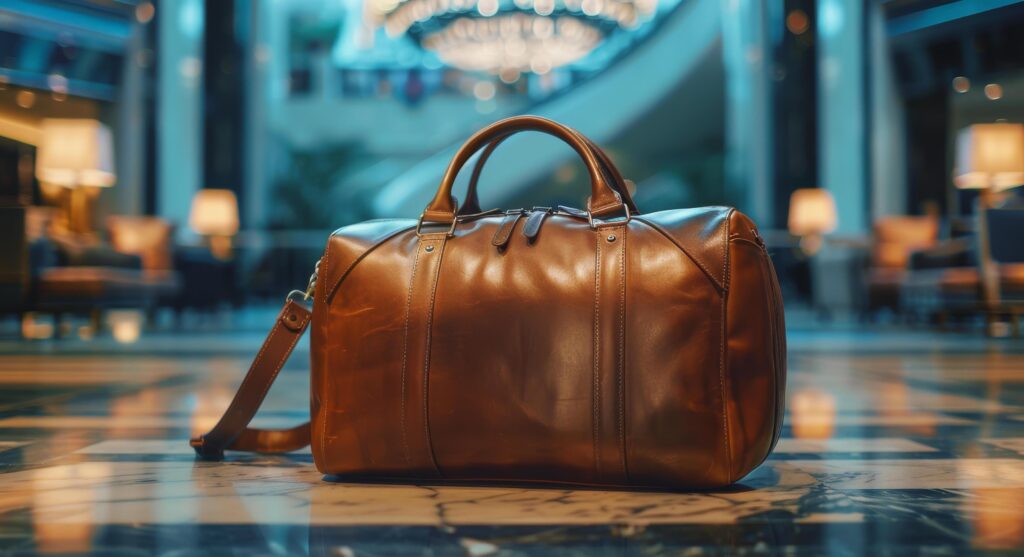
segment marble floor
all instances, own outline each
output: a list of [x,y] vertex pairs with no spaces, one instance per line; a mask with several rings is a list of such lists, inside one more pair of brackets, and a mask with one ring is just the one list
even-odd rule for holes
[[[130,555],[276,555],[309,554],[340,556],[445,555],[668,555],[779,554],[796,555],[1010,554],[1024,551],[1024,342],[1017,340],[985,340],[963,334],[888,331],[875,333],[855,330],[792,332],[787,422],[775,455],[733,488],[709,493],[672,493],[494,487],[367,485],[327,482],[314,470],[309,452],[283,456],[232,455],[225,463],[196,462],[185,441],[190,433],[207,429],[223,410],[260,339],[259,333],[151,334],[128,346],[106,339],[27,342],[0,339],[0,555],[63,554]],[[301,352],[288,364],[257,421],[264,426],[287,425],[305,419],[308,388]]]

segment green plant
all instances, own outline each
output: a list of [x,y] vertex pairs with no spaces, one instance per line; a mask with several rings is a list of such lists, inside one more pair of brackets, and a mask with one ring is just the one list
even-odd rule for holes
[[367,211],[358,196],[339,187],[342,177],[353,169],[361,157],[361,150],[354,143],[343,143],[308,149],[297,149],[290,152],[286,170],[275,181],[273,188],[273,202],[270,212],[270,227],[274,229],[325,229],[364,219]]

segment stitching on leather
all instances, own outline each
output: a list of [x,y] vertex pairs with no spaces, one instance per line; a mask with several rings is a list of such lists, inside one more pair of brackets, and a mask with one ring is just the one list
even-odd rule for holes
[[[730,444],[728,411],[726,399],[725,380],[725,363],[727,355],[726,341],[727,327],[727,305],[728,289],[721,297],[721,317],[719,373],[720,377],[720,392],[722,408],[723,426],[727,463],[727,479],[731,482],[733,474],[732,449]],[[726,278],[726,283],[728,286],[731,269],[728,263],[728,241],[724,250]],[[725,224],[725,233],[728,238],[730,220],[727,216]]]
[[[352,269],[368,255],[382,245],[403,233],[413,229],[416,225],[408,225],[385,235],[355,258],[331,285],[325,280],[318,281],[317,289],[321,290],[320,298],[325,311],[329,311],[335,293]],[[321,452],[326,469],[326,441],[327,433],[330,429],[331,403],[331,393],[334,387],[330,374],[325,374],[325,383],[326,391],[321,402],[321,408],[324,416],[323,421],[323,427],[320,433],[320,442]],[[332,232],[325,247],[325,251],[321,268],[325,271],[329,269],[329,260],[331,240],[346,228],[342,227]],[[329,336],[329,327],[330,319],[325,319],[325,336]],[[324,369],[329,369],[326,356],[322,359]],[[367,222],[387,221],[391,219],[375,219]]]
[[405,413],[406,415],[406,408],[407,391],[406,380],[408,360],[409,336],[409,325],[411,310],[411,304],[418,267],[419,256],[423,242],[422,240],[417,242],[412,271],[408,287],[405,313],[403,343],[403,350],[401,380],[401,404],[400,423],[401,437],[404,457],[407,463],[411,463],[411,458],[407,438]]
[[593,384],[592,388],[593,432],[593,447],[595,471],[600,477],[599,439],[600,427],[600,295],[601,255],[601,232],[595,232],[596,245],[595,268],[594,327],[593,358]]
[[[400,228],[385,235],[365,250],[350,263],[338,277],[331,286],[325,297],[327,301],[331,300],[340,285],[355,266],[365,258],[369,254],[385,243],[403,233],[415,228],[415,225],[410,225],[403,228]],[[325,270],[329,268],[325,262],[322,267]],[[337,235],[337,230],[332,236]]]
[[748,244],[753,247],[759,250],[761,249],[761,246],[755,242],[747,238],[740,236],[735,236],[731,238],[731,242],[736,242]]
[[[259,399],[262,402],[287,359],[302,335],[300,334],[293,334],[294,337],[287,350],[284,351],[281,359],[277,363],[271,375],[271,380],[266,382],[266,384]],[[269,337],[268,339],[268,346],[269,344]]]
[[[260,403],[264,400],[275,379],[286,360],[301,336],[301,334],[296,334],[289,346],[283,353],[282,357],[274,367],[269,379],[265,384],[258,399]],[[269,347],[273,338],[283,325],[279,318],[278,323],[276,323],[266,341],[253,363],[253,368],[255,368],[257,363],[262,358],[267,347]],[[240,392],[246,381],[247,383],[250,376],[248,374],[239,389]],[[239,434],[240,437],[243,432],[250,429],[247,424]],[[283,317],[284,311],[281,312]],[[229,443],[228,447],[232,446]]]
[[625,314],[626,292],[626,243],[628,226],[623,226],[621,233],[622,241],[620,248],[620,280],[619,323],[618,384],[618,418],[619,438],[624,478],[628,484],[629,477],[626,454],[624,419],[625,394],[624,389],[625,349]]
[[[323,381],[326,388],[321,394],[322,398],[319,409],[323,416],[322,428],[319,432],[320,456],[326,469],[326,433],[329,429],[328,423],[330,418],[329,405],[330,393],[333,386],[329,374],[324,373]],[[327,300],[326,290],[328,286],[325,281],[320,280],[316,286],[316,290],[313,301],[314,309],[317,303],[321,303],[322,311],[329,312],[330,305]],[[329,237],[324,249],[322,269],[329,269],[329,258],[331,241],[334,237],[335,231]],[[321,370],[330,369],[327,357],[330,351],[324,351],[321,355]],[[324,338],[329,337],[330,318],[324,317]],[[311,416],[311,450],[313,445],[312,432],[312,421],[315,417]],[[311,382],[311,390],[318,387]]]
[[[253,361],[248,372],[237,390],[242,391],[248,383],[252,381],[252,371],[258,367],[266,351],[271,344],[276,335],[284,325],[281,321],[289,306],[287,303],[280,313],[266,340],[264,342]],[[228,410],[231,410],[231,404],[229,404]],[[269,389],[269,381],[267,387]]]
[[[320,454],[324,464],[324,468],[327,469],[327,460],[325,448],[326,446],[326,433],[329,427],[328,423],[330,418],[329,405],[329,396],[334,383],[331,383],[329,374],[325,374],[324,382],[327,388],[322,394],[323,399],[321,402],[320,410],[323,414],[323,422],[319,437],[320,443]],[[321,361],[323,366],[323,370],[329,369],[329,364],[327,360],[327,355],[330,351],[324,351],[321,356]],[[324,334],[327,338],[330,333],[329,329],[330,319],[325,315]],[[325,312],[329,312],[329,305],[323,298],[320,301]],[[316,386],[311,385],[311,388],[316,388]],[[318,301],[314,299],[314,305]]]
[[433,281],[429,305],[427,309],[426,336],[424,351],[423,384],[423,415],[425,439],[431,462],[438,477],[442,476],[434,453],[429,425],[428,399],[429,391],[429,374],[433,317],[433,312],[435,305],[437,285],[439,281],[441,263],[446,244],[445,237],[441,237],[439,242],[439,246],[436,261],[433,265]]
[[726,290],[726,286],[711,272],[706,264],[683,246],[659,225],[639,216],[634,216],[631,220],[641,222],[659,233],[672,243],[694,262],[700,270],[704,272],[713,285],[720,291]]
[[731,232],[731,219],[734,213],[736,212],[735,209],[729,209],[723,223],[725,240],[723,243],[723,268],[725,272],[724,283],[725,288],[728,289],[731,282],[731,268],[729,264],[729,247],[730,243],[728,239]]

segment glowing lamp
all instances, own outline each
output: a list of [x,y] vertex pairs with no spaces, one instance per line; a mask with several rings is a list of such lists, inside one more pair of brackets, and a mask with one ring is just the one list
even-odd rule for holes
[[1008,123],[994,123],[973,125],[963,129],[957,137],[955,186],[962,189],[986,189],[990,188],[1000,191],[1024,184],[1024,124]]
[[802,188],[795,191],[791,194],[788,221],[788,228],[791,234],[801,238],[801,246],[807,254],[813,254],[820,249],[822,241],[822,235],[832,232],[836,229],[838,222],[837,212],[834,198],[829,190],[820,188]]
[[37,147],[36,166],[36,177],[42,182],[72,188],[83,186],[108,187],[113,186],[116,181],[114,170],[112,137],[109,128],[94,119],[44,119],[41,126],[41,139]]
[[230,259],[231,239],[239,230],[239,213],[237,199],[233,191],[224,189],[202,189],[197,192],[192,203],[189,220],[190,227],[197,233],[209,239],[211,251],[220,259]]
[[65,205],[67,227],[73,232],[88,233],[92,232],[92,205],[99,192],[97,188],[113,186],[116,180],[114,171],[112,138],[109,128],[94,119],[43,119],[40,129],[40,137],[37,145],[35,174],[45,190],[49,186]]
[[224,189],[201,189],[195,196],[192,203],[189,220],[190,227],[197,233],[206,236],[233,236],[239,230],[239,217],[237,200],[233,191]]

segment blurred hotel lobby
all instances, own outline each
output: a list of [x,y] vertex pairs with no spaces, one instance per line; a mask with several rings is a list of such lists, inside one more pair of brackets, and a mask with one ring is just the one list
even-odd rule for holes
[[[0,5],[0,555],[631,555],[1024,555],[1024,346],[1024,37],[1024,0],[1,0]],[[223,413],[289,291],[304,290],[332,230],[363,220],[421,215],[458,146],[484,125],[518,114],[535,114],[573,126],[607,150],[642,212],[711,205],[735,206],[756,221],[778,275],[785,304],[789,372],[782,438],[767,461],[733,487],[708,492],[623,491],[562,487],[355,483],[317,473],[308,449],[281,455],[230,453],[223,463],[197,461],[187,439],[210,428]],[[572,150],[544,134],[521,134],[498,149],[479,178],[482,208],[586,207],[589,175]],[[309,349],[305,339],[285,366],[254,423],[289,428],[310,416]],[[462,197],[470,172],[462,172],[455,189]]]

